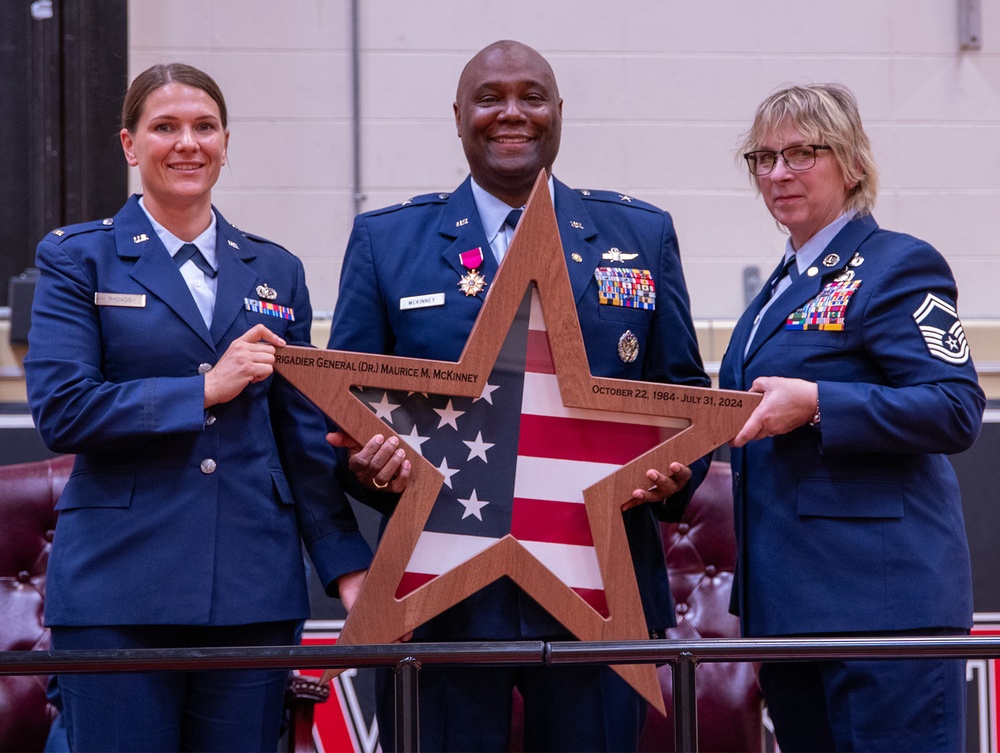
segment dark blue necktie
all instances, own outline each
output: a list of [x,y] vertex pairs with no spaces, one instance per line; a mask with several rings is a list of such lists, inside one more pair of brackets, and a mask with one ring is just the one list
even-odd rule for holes
[[512,209],[508,214],[506,219],[505,224],[515,229],[523,212],[523,209]]
[[196,245],[192,243],[188,243],[183,245],[174,257],[174,260],[178,267],[182,266],[186,261],[191,260],[202,270],[207,277],[212,278],[216,277],[217,271],[213,269]]
[[769,298],[773,297],[778,286],[787,275],[791,284],[795,282],[799,275],[797,264],[797,257],[793,255],[785,264],[782,271],[774,281],[771,287]]

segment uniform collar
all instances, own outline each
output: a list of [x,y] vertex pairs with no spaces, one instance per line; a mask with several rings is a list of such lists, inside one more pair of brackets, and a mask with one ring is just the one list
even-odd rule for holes
[[[217,233],[217,219],[214,208],[211,212],[210,226],[192,241],[198,248],[206,260],[213,268],[218,269],[218,262],[216,249]],[[137,202],[171,257],[175,256],[180,249],[186,242],[180,239],[162,225],[156,221],[146,208],[141,196]]]
[[785,264],[794,256],[798,272],[802,273],[814,263],[837,235],[855,216],[854,210],[842,214],[815,234],[796,252],[792,247],[790,238],[786,241]]
[[[474,178],[470,178],[470,183],[477,210],[489,243],[492,248],[498,234],[502,231],[510,210],[524,207],[512,207],[488,192],[477,183]],[[555,195],[554,190],[554,179],[550,174],[547,181],[550,194],[554,202]]]

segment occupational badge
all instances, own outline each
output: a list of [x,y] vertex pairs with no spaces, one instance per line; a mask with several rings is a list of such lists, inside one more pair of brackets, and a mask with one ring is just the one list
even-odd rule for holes
[[855,253],[849,263],[850,267],[857,267],[863,264],[865,260],[859,253]]
[[929,292],[922,303],[912,315],[924,339],[927,348],[931,356],[955,365],[963,365],[969,360],[970,350],[963,328],[954,305]]
[[617,348],[620,360],[625,363],[632,363],[637,359],[639,348],[638,338],[630,330],[626,330],[619,339]]
[[277,298],[277,291],[271,288],[268,284],[264,283],[257,286],[256,291],[257,295],[262,299],[272,301]]
[[462,265],[468,272],[459,279],[458,288],[467,296],[476,296],[486,288],[486,278],[478,271],[483,262],[483,252],[481,246],[460,254],[460,260]]
[[826,267],[834,267],[839,263],[840,259],[839,255],[834,253],[830,253],[823,259],[822,264]]
[[836,282],[849,282],[854,279],[855,275],[855,271],[852,269],[846,269],[839,275],[835,279]]
[[638,253],[622,253],[617,247],[613,247],[602,254],[602,259],[607,261],[622,262],[631,260],[637,258]]

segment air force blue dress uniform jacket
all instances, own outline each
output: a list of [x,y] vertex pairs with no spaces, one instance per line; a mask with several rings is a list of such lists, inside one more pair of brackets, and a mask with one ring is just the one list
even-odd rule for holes
[[[667,213],[630,197],[604,191],[573,191],[556,179],[554,196],[556,215],[591,372],[601,376],[702,386],[710,384],[700,362],[672,220]],[[330,348],[420,358],[457,361],[480,310],[488,289],[475,296],[467,296],[457,288],[460,277],[466,273],[459,255],[478,246],[485,250],[482,270],[488,282],[494,279],[499,265],[490,251],[468,178],[453,194],[431,194],[357,217],[346,253],[339,296],[331,332]],[[694,482],[667,505],[642,505],[625,514],[638,583],[649,627],[654,632],[675,624],[656,515],[677,517],[708,466],[699,461]],[[505,586],[494,584],[446,613],[434,623],[453,639],[504,639],[562,633],[562,628],[533,603],[511,611],[498,608],[498,592]],[[651,270],[656,286],[656,310],[599,305],[594,272],[598,266],[638,267]],[[401,310],[401,298],[444,292],[444,306]],[[639,357],[625,364],[618,354],[618,341],[627,329],[638,337]],[[626,261],[609,261],[614,250],[638,256]]]
[[[555,211],[591,372],[601,376],[708,386],[697,349],[673,224],[668,214],[622,194],[572,190],[554,180]],[[490,285],[497,270],[468,179],[452,194],[432,194],[357,217],[347,250],[329,346],[334,349],[457,361],[483,304],[487,291],[468,297],[457,287],[465,272],[459,255],[478,247],[486,253],[481,271]],[[459,668],[424,669],[421,679],[421,741],[426,750],[503,749],[510,726],[511,683],[519,687],[525,700],[525,749],[634,749],[645,708],[636,694],[608,669],[525,670],[519,682],[511,677],[515,670]],[[568,632],[506,578],[483,589],[416,630],[414,640],[567,639]],[[625,512],[625,524],[648,625],[653,633],[675,624],[657,517],[678,516],[708,467],[699,460],[690,486],[665,505],[643,505]],[[602,266],[649,269],[656,284],[655,311],[599,305],[595,269]],[[383,675],[378,682],[384,746],[391,750],[392,689]],[[443,292],[444,306],[401,310],[401,299]],[[638,338],[638,358],[628,364],[619,357],[619,340],[628,329]],[[396,496],[370,493],[369,502],[390,514]]]
[[721,367],[721,387],[747,390],[759,376],[794,377],[819,383],[820,428],[806,425],[787,434],[754,441],[732,452],[739,559],[733,597],[745,635],[753,636],[972,627],[971,568],[956,477],[945,455],[968,449],[979,433],[985,401],[956,310],[957,288],[944,257],[922,240],[881,229],[870,215],[852,219],[831,242],[815,265],[818,274],[801,274],[765,313],[744,358],[748,336],[770,288],[768,283],[737,324]]
[[[55,452],[77,453],[75,467],[57,506],[60,512],[48,572],[46,623],[59,626],[158,624],[225,625],[304,619],[309,613],[300,535],[324,584],[331,587],[337,576],[367,567],[371,554],[335,481],[335,456],[324,440],[325,418],[279,376],[250,385],[231,401],[204,409],[204,374],[236,339],[260,322],[292,344],[309,344],[311,311],[301,262],[281,247],[241,232],[217,215],[218,291],[212,326],[208,329],[177,267],[133,196],[114,218],[55,230],[38,245],[37,264],[41,272],[34,301],[29,352],[25,362],[31,410],[46,445]],[[264,314],[261,302],[284,308],[288,318]]]

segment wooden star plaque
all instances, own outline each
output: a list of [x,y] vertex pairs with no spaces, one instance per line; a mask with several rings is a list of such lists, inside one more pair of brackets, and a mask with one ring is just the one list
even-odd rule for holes
[[[349,434],[362,443],[375,434],[399,437],[412,464],[411,479],[386,527],[361,594],[347,618],[340,643],[389,643],[505,575],[511,579],[580,640],[642,640],[648,636],[622,515],[633,489],[648,487],[647,469],[667,469],[673,461],[688,465],[736,435],[761,398],[748,393],[598,377],[591,375],[545,171],[537,180],[504,261],[488,290],[484,304],[457,363],[287,346],[278,352],[276,369]],[[543,320],[542,373],[548,375],[558,417],[544,426],[607,428],[601,443],[626,454],[618,461],[572,465],[572,460],[558,460],[560,487],[570,486],[568,499],[586,512],[581,539],[568,549],[581,555],[583,564],[561,565],[548,554],[560,545],[511,531],[493,538],[460,537],[480,545],[451,552],[434,551],[431,559],[445,564],[412,582],[414,562],[430,543],[445,541],[439,534],[424,534],[438,497],[452,487],[447,461],[437,467],[421,454],[419,431],[401,434],[383,420],[393,412],[386,390],[450,397],[446,409],[436,408],[442,424],[463,420],[451,400],[489,400],[500,351],[513,337],[515,320],[524,319],[530,292],[534,292],[532,321]],[[655,669],[652,665],[620,665],[613,668],[654,707],[665,712]],[[543,473],[552,487],[551,464],[543,471],[520,455],[533,455],[523,434],[518,440],[515,489],[523,490],[539,479],[521,479]],[[546,431],[542,444],[575,445],[576,431]],[[461,517],[483,520],[484,504],[473,491]],[[488,446],[481,434],[466,445],[485,460]],[[648,449],[634,450],[630,439],[642,434],[653,436]],[[591,581],[567,583],[588,562],[592,568]],[[526,403],[529,388],[542,378],[523,374]]]

